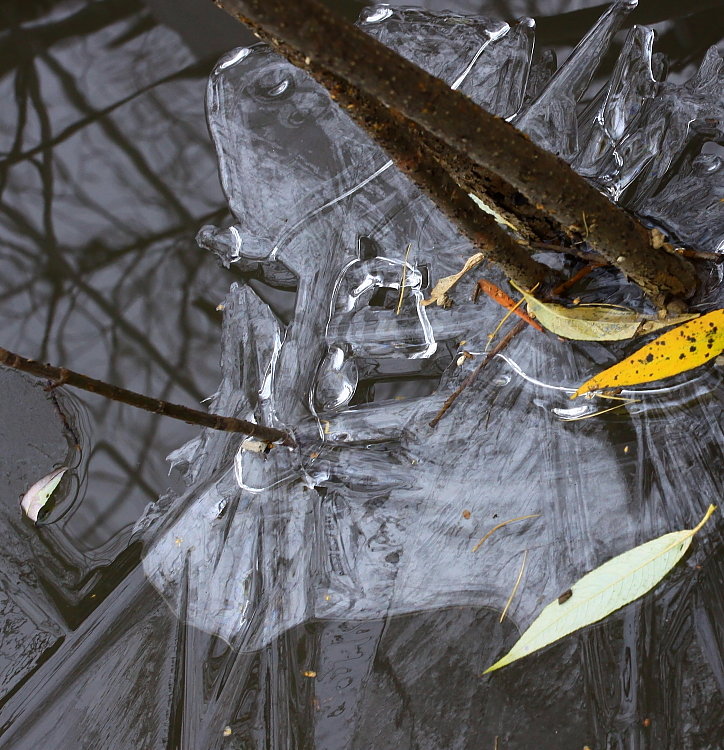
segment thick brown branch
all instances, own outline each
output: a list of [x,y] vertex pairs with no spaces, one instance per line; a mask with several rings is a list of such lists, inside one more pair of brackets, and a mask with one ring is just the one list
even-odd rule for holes
[[396,112],[369,99],[352,86],[310,61],[299,51],[273,37],[251,22],[247,22],[255,33],[293,64],[304,68],[321,84],[356,123],[375,139],[400,169],[418,186],[476,247],[485,257],[498,264],[508,277],[530,289],[550,274],[550,269],[534,260],[526,249],[520,245],[488,214],[482,211],[468,195],[425,148],[423,142],[415,137],[420,129]]
[[272,36],[303,52],[307,69],[311,63],[333,73],[358,89],[369,98],[396,110],[484,169],[493,172],[525,196],[531,204],[553,217],[569,231],[582,231],[587,227],[587,241],[604,257],[634,280],[659,304],[669,297],[689,297],[695,289],[696,277],[691,265],[682,258],[653,248],[650,232],[632,216],[613,204],[556,156],[538,147],[506,121],[482,110],[475,103],[353,26],[347,24],[316,0],[215,0],[216,4],[243,22],[251,21]]
[[462,188],[480,198],[517,229],[521,239],[532,247],[537,243],[560,243],[567,238],[581,240],[574,232],[567,231],[557,221],[530,203],[520,191],[516,190],[496,174],[470,161],[467,156],[453,149],[441,140],[411,122],[414,133],[439,163]]
[[150,397],[98,380],[76,372],[31,360],[0,347],[0,364],[28,373],[37,377],[52,380],[54,386],[67,385],[94,393],[103,397],[164,416],[213,429],[246,434],[269,443],[277,442],[288,447],[294,447],[295,443],[292,437],[283,431],[258,425],[248,421],[204,412]]

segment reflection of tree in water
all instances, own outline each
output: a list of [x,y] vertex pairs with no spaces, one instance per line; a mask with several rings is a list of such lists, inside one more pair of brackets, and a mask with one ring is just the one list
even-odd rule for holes
[[[671,691],[695,626],[701,633],[712,625],[698,610],[673,606],[689,594],[686,575],[656,604],[650,600],[558,649],[559,664],[544,658],[501,677],[492,689],[477,680],[478,669],[511,633],[487,610],[458,609],[367,624],[304,625],[291,630],[256,655],[234,653],[220,641],[172,619],[142,579],[132,556],[122,556],[90,589],[81,575],[56,585],[73,603],[57,621],[54,645],[60,651],[10,696],[0,721],[11,747],[38,746],[44,737],[47,747],[320,747],[401,747],[412,737],[434,737],[435,747],[452,747],[463,733],[470,744],[517,726],[529,733],[510,737],[510,746],[579,747],[600,734],[582,707],[586,695],[596,695],[595,720],[623,734],[645,706],[680,706],[682,697]],[[0,291],[4,344],[35,357],[64,363],[131,388],[190,404],[217,389],[218,328],[213,307],[230,283],[190,239],[202,223],[222,223],[225,213],[200,105],[210,60],[195,61],[183,45],[133,3],[109,1],[89,4],[48,5],[49,17],[21,7],[15,20],[37,25],[13,31],[18,55],[1,61],[3,101],[17,102],[3,111],[3,131],[10,134],[2,147]],[[136,518],[139,507],[166,485],[163,455],[192,433],[108,404],[90,402],[95,431],[89,456],[92,480],[79,513],[65,525],[71,538],[93,547]],[[660,663],[647,665],[648,675],[636,674],[640,655],[621,652],[621,643],[643,645],[662,617],[655,609],[671,613]],[[551,684],[534,701],[519,705],[528,671],[545,670]],[[704,718],[715,695],[705,696],[689,671],[680,689]],[[97,557],[109,562],[128,540],[127,530],[113,538]],[[704,596],[714,601],[712,573],[697,579]],[[586,663],[585,678],[573,667],[580,658]],[[349,717],[355,706],[361,718],[356,728]],[[629,466],[624,483],[641,477]],[[88,523],[103,529],[89,538]],[[656,693],[662,673],[665,695]],[[85,574],[90,562],[75,560]],[[654,447],[657,436],[641,436]],[[233,734],[222,740],[226,724]]]
[[[10,3],[2,10],[6,20],[2,60],[3,134],[0,162],[2,254],[0,261],[0,299],[4,342],[38,359],[63,362],[125,386],[194,405],[215,390],[218,326],[215,305],[228,285],[211,260],[197,249],[192,239],[200,223],[222,220],[225,212],[219,189],[215,162],[203,122],[203,88],[214,56],[198,59],[138,3],[112,0],[96,3],[56,3],[40,4]],[[91,398],[94,441],[84,460],[93,462],[90,482],[81,509],[67,521],[68,530],[83,548],[99,545],[127,526],[117,541],[121,546],[140,508],[167,483],[163,455],[192,431]]]

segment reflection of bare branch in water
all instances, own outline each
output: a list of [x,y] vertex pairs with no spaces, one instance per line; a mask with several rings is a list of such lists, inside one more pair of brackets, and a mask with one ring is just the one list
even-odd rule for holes
[[[213,59],[194,59],[174,35],[157,26],[143,8],[127,0],[107,0],[95,3],[67,3],[65,13],[47,13],[37,4],[8,4],[0,11],[6,20],[5,53],[0,59],[0,92],[14,105],[3,109],[0,148],[0,207],[2,247],[0,254],[0,310],[4,342],[35,358],[62,361],[128,387],[195,406],[216,387],[217,321],[199,312],[191,301],[205,298],[212,310],[228,286],[212,260],[197,250],[192,238],[200,224],[223,221],[225,211],[203,117],[203,90]],[[90,478],[82,504],[62,523],[82,549],[105,543],[117,531],[126,529],[115,541],[120,550],[140,509],[166,486],[164,455],[192,433],[191,428],[166,426],[149,416],[130,415],[118,407],[89,398],[93,418],[93,440],[88,452]]]

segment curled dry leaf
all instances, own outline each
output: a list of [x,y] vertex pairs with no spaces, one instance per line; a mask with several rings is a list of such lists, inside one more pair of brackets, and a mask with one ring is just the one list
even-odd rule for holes
[[719,356],[724,350],[724,309],[719,309],[690,321],[661,335],[626,359],[616,364],[583,383],[570,398],[576,397],[592,391],[635,385],[658,380],[685,372]]
[[600,620],[648,592],[666,575],[683,556],[690,545],[693,537],[708,520],[716,509],[715,505],[710,505],[704,517],[694,528],[669,533],[634,548],[617,556],[585,575],[559,597],[545,607],[508,653],[484,672],[492,672],[544,647],[577,630]]
[[50,497],[60,482],[64,474],[68,468],[64,466],[55,470],[36,482],[25,494],[21,502],[21,507],[27,516],[35,523],[37,520],[40,512],[47,503]]
[[542,302],[536,298],[528,291],[511,282],[512,286],[518,290],[526,299],[528,310],[546,329],[559,336],[570,339],[592,341],[607,341],[624,340],[682,323],[697,318],[697,313],[674,316],[662,319],[642,316],[634,311],[626,308],[600,304],[584,304],[569,308],[559,304]]
[[439,306],[445,306],[448,292],[464,275],[484,261],[484,257],[482,253],[476,253],[468,259],[460,272],[440,279],[435,285],[429,298],[421,303],[426,306],[435,303]]
[[248,438],[244,439],[240,446],[242,450],[257,453],[263,453],[268,452],[270,445],[269,443],[249,436]]

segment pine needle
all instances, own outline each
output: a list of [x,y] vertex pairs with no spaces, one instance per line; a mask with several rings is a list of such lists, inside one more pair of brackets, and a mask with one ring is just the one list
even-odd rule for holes
[[473,383],[480,373],[495,356],[506,348],[510,341],[526,327],[526,323],[521,320],[504,336],[494,349],[487,353],[480,363],[465,379],[461,384],[445,401],[437,413],[429,423],[430,428],[435,428],[438,423],[451,407],[459,396]]
[[509,524],[527,519],[540,517],[542,515],[540,514],[533,514],[515,518],[504,521],[498,524],[485,534],[472,549],[473,552],[477,551],[484,542],[497,530]]
[[611,407],[588,414],[585,414],[577,417],[573,417],[564,421],[568,422],[575,421],[579,421],[592,418],[620,408],[624,406],[629,403],[637,403],[637,400],[627,400],[622,403],[620,403]]
[[[500,329],[512,313],[513,314],[518,314],[517,311],[520,306],[525,301],[525,297],[522,297],[507,313],[498,324],[492,334],[487,335],[489,340],[485,350],[487,351],[489,345],[490,345]],[[538,282],[530,291],[532,293],[538,288],[539,284]]]
[[499,621],[502,623],[517,591],[519,586],[525,569],[528,551],[527,548],[524,552],[523,559],[519,573],[513,589],[507,601]]
[[407,262],[412,245],[412,243],[408,243],[404,257],[401,277],[399,297],[395,315],[399,315],[401,310],[405,288],[407,266]]

